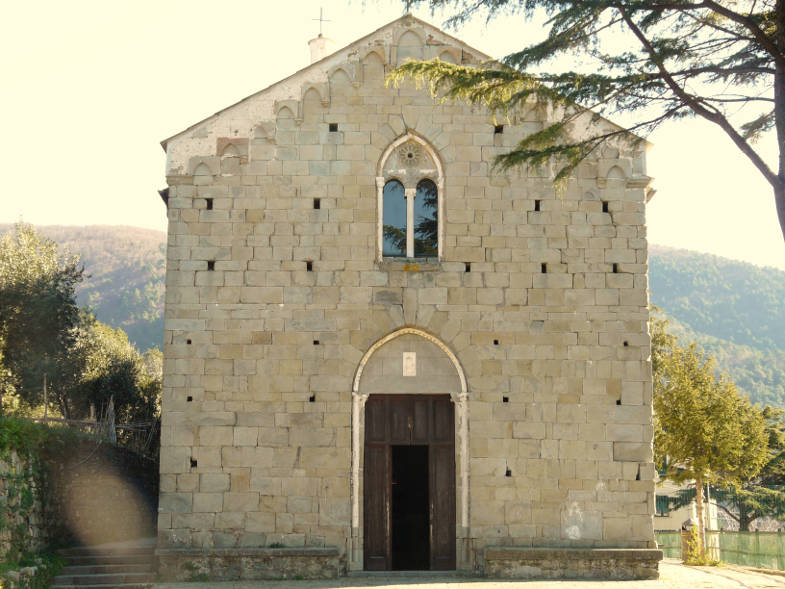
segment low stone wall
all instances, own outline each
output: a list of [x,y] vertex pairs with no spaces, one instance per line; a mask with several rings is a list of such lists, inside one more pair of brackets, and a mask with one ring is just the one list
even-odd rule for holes
[[4,558],[11,553],[12,558],[18,557],[20,552],[29,551],[36,552],[45,545],[48,538],[45,526],[45,514],[39,491],[40,479],[32,459],[28,457],[21,457],[14,451],[10,451],[0,459],[0,495],[3,499],[2,508],[2,523],[0,523],[0,558]]
[[158,567],[158,576],[165,581],[184,581],[209,580],[214,581],[280,579],[320,579],[335,578],[346,572],[339,558],[339,550],[335,547],[301,547],[299,548],[286,548],[166,549],[160,548],[155,551]]
[[485,573],[488,577],[526,579],[540,578],[549,579],[658,579],[658,564],[664,555],[660,549],[605,549],[506,547],[489,547],[484,550]]

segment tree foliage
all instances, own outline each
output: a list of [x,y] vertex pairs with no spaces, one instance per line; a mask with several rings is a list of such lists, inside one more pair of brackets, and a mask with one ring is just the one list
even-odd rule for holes
[[78,257],[60,253],[55,243],[40,236],[31,226],[20,223],[0,240],[0,387],[6,411],[25,413],[44,404],[43,381],[47,374],[47,404],[66,418],[83,418],[89,416],[92,405],[99,417],[106,413],[109,402],[113,399],[116,420],[122,422],[152,421],[158,415],[161,384],[161,355],[156,349],[141,356],[121,329],[114,329],[97,321],[91,312],[79,309],[76,302],[75,288],[84,275]]
[[[679,345],[677,339],[666,331],[666,322],[655,317],[651,323],[654,396],[655,459],[664,467],[664,477],[680,482],[695,481],[697,508],[701,538],[703,529],[703,485],[737,486],[754,478],[770,458],[766,420],[763,412],[737,393],[733,383],[722,376],[717,376],[712,358],[701,353],[694,344],[684,347]],[[702,554],[704,543],[699,541],[699,549]]]
[[[395,83],[406,76],[427,81],[435,94],[485,105],[500,114],[542,106],[551,113],[542,129],[523,138],[513,150],[497,157],[496,164],[503,169],[525,163],[536,166],[558,161],[557,182],[568,179],[580,163],[607,142],[633,140],[628,133],[645,136],[666,121],[698,116],[720,128],[772,187],[781,228],[785,238],[785,0],[403,0],[407,8],[425,4],[434,9],[456,9],[448,23],[459,24],[481,13],[491,18],[547,14],[549,28],[546,39],[506,56],[501,63],[489,63],[477,68],[438,61],[404,63],[390,77]],[[776,130],[779,153],[774,165],[766,161],[755,142],[765,131]],[[534,70],[563,55],[575,69],[540,74]],[[625,127],[610,125],[602,117],[626,118],[630,113],[635,121]]]
[[78,322],[79,312],[75,297],[75,287],[83,279],[83,270],[77,256],[59,253],[56,243],[39,236],[31,226],[20,223],[0,240],[0,350],[5,373],[0,379],[1,393],[16,393],[28,404],[40,404],[44,372],[58,380],[65,364],[64,357],[74,340],[74,329]]

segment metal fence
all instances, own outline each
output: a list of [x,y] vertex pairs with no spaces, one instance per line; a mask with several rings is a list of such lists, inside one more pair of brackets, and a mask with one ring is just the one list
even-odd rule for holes
[[[713,551],[719,553],[712,556],[724,562],[753,567],[781,570],[785,570],[785,532],[770,532],[754,531],[750,532],[724,531],[706,531],[706,538],[707,546],[714,547]],[[677,531],[657,531],[655,534],[658,545],[663,551],[665,557],[674,558],[682,558],[681,534]]]

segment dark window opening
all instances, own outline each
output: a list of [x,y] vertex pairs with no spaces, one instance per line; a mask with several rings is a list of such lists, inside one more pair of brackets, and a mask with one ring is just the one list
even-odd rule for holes
[[511,470],[508,466],[506,469],[505,476],[507,477],[511,477],[512,475]]
[[428,446],[392,446],[391,540],[392,548],[392,570],[428,570],[430,566],[430,528]]
[[186,342],[187,345],[191,345],[192,344],[192,340],[191,339],[187,339]]
[[320,199],[318,198],[314,198],[313,201],[313,209],[317,209],[317,210],[321,208],[320,205]]
[[616,401],[616,405],[620,405],[622,404],[621,399],[617,399]]
[[613,273],[617,273],[619,272],[619,268],[618,263],[613,263],[613,265],[612,269]]
[[540,211],[541,209],[541,201],[539,200],[535,200],[534,203],[534,211]]
[[336,123],[329,123],[329,132],[337,132],[338,130],[338,124]]
[[504,403],[508,403],[509,401],[509,397],[505,396],[502,397],[502,402]]
[[623,343],[624,348],[629,346],[629,342],[625,340]]
[[313,262],[311,261],[306,261],[306,271],[310,272],[313,271]]
[[494,128],[494,134],[502,134],[504,130],[504,125],[495,125]]
[[193,401],[193,397],[189,395],[190,396],[187,396],[186,400],[187,402],[191,402]]
[[213,260],[208,260],[207,263],[207,270],[210,271],[214,271],[215,269],[215,261]]
[[493,341],[493,345],[496,346],[500,345],[499,344],[499,340],[498,339],[494,339]]
[[211,198],[207,198],[206,201],[206,210],[212,210],[213,208],[213,199]]
[[546,263],[542,263],[541,266],[541,273],[547,273],[547,265]]
[[310,403],[314,403],[316,401],[316,397],[315,394],[309,397],[309,401]]
[[604,213],[608,213],[609,211],[608,202],[606,201],[602,201],[602,212]]
[[469,263],[465,263],[465,272],[471,272],[471,264]]
[[414,257],[436,257],[438,253],[437,237],[438,231],[437,209],[438,205],[438,192],[436,184],[429,179],[424,179],[417,184],[414,205],[414,225],[412,229],[414,233]]
[[404,188],[402,184],[396,180],[391,180],[386,183],[383,190],[383,256],[396,257],[406,257],[406,244],[407,208]]
[[320,345],[320,341],[318,340],[313,340],[313,345],[316,346]]
[[197,460],[192,457],[190,459],[190,467],[192,468],[196,468],[197,466]]

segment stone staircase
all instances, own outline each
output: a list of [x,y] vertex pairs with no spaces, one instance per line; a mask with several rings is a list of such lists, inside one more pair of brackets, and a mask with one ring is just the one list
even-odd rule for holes
[[109,547],[100,546],[63,549],[57,552],[66,562],[58,576],[53,579],[50,589],[149,589],[154,581],[153,565],[154,561],[154,546],[115,546]]

